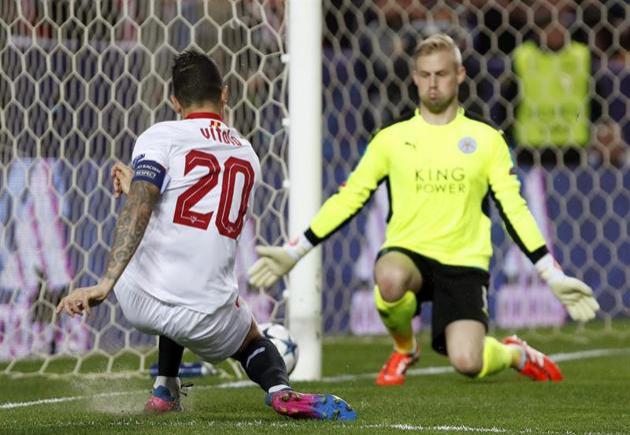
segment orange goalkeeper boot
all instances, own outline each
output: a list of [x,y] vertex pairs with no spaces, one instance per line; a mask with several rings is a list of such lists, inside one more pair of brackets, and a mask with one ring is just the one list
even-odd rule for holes
[[410,366],[419,360],[419,350],[416,351],[409,354],[405,354],[394,351],[385,363],[379,373],[376,380],[376,385],[382,386],[399,385],[403,384],[405,380],[405,374]]
[[521,374],[530,378],[536,381],[550,381],[557,382],[563,380],[563,376],[558,366],[546,355],[530,346],[523,340],[514,335],[504,338],[503,343],[507,345],[514,345],[520,347],[523,351],[525,355],[525,364],[521,369],[517,369]]

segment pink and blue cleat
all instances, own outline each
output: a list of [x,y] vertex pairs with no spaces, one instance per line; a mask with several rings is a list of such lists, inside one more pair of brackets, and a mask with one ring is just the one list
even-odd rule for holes
[[176,397],[172,395],[167,387],[163,386],[158,386],[152,390],[151,395],[145,404],[144,411],[147,414],[151,414],[156,415],[171,412],[178,412],[183,410],[182,405],[181,407],[180,397]]
[[356,419],[356,413],[343,399],[331,394],[311,394],[299,393],[292,390],[284,390],[268,394],[266,400],[266,404],[271,407],[279,414],[298,419],[339,420],[352,421]]

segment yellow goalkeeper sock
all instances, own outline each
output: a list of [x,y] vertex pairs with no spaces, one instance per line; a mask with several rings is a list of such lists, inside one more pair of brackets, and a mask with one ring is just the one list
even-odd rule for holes
[[511,366],[512,362],[512,353],[509,347],[501,343],[493,337],[486,336],[484,341],[483,360],[482,370],[477,376],[477,378],[482,378],[499,372]]
[[383,299],[380,293],[378,286],[375,286],[374,295],[376,307],[383,322],[395,342],[395,350],[400,353],[407,354],[414,352],[417,346],[412,327],[412,320],[417,308],[417,301],[413,292],[408,291],[398,300],[392,302],[388,302]]

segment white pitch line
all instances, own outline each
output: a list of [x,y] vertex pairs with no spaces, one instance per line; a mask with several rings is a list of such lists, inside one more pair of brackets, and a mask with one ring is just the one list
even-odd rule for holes
[[10,409],[27,407],[46,404],[51,404],[69,402],[98,397],[111,397],[127,395],[138,393],[143,391],[139,390],[138,391],[118,392],[112,392],[95,394],[75,396],[44,399],[34,401],[24,402],[9,402],[0,404],[0,409]]
[[[63,403],[76,401],[98,397],[113,397],[117,396],[139,394],[145,392],[146,389],[123,392],[112,392],[96,394],[42,399],[33,401],[21,402],[8,402],[0,404],[0,410],[22,408],[40,405]],[[613,356],[630,354],[630,348],[619,348],[615,349],[597,349],[567,353],[561,353],[549,355],[551,359],[557,362],[596,358],[604,356]],[[429,376],[450,373],[454,371],[452,367],[448,366],[435,366],[423,368],[411,369],[407,372],[407,376]],[[316,382],[331,383],[335,383],[353,381],[361,379],[371,379],[375,377],[377,373],[366,373],[368,374],[345,375],[332,376],[323,378]],[[255,386],[254,383],[248,380],[235,381],[212,385],[201,386],[195,387],[195,390],[208,389],[214,389],[239,388]],[[480,430],[478,431],[486,431],[486,429]],[[454,430],[460,430],[454,427]],[[439,430],[434,428],[425,428]]]
[[619,349],[595,349],[591,350],[567,353],[561,353],[550,355],[551,359],[556,362],[569,361],[583,359],[595,358],[605,356],[614,356],[621,355],[630,354],[630,349],[626,348],[621,348]]
[[[499,433],[505,433],[509,431],[503,428],[491,427],[474,427],[462,425],[449,425],[427,426],[412,424],[384,424],[349,424],[347,428],[369,430],[373,429],[407,431],[412,431],[417,432],[421,431],[461,433],[466,432]],[[236,427],[257,427],[292,428],[299,427],[298,424],[291,422],[263,422],[255,420],[256,421],[236,422]],[[339,422],[342,427],[338,428],[341,433],[347,423]]]
[[[362,374],[357,374],[339,375],[326,377],[316,381],[320,383],[336,383],[353,381],[363,379],[372,379],[376,377],[377,373],[366,373]],[[407,371],[407,376],[424,376],[444,374],[454,372],[454,369],[450,366],[435,366],[433,367],[411,369]],[[251,380],[242,380],[240,381],[233,381],[211,386],[202,386],[199,388],[215,388],[226,389],[250,387],[255,385]]]
[[[114,428],[119,427],[130,427],[135,426],[169,428],[194,427],[198,430],[216,427],[216,421],[199,421],[193,420],[181,421],[135,419],[109,422],[93,421],[71,421],[40,424],[34,424],[38,428],[88,428],[98,426],[101,430],[106,427]],[[428,431],[432,433],[438,432],[461,433],[470,432],[493,433],[507,433],[507,429],[495,427],[475,427],[463,425],[447,425],[425,426],[421,425],[396,423],[390,424],[350,424],[339,421],[336,427],[341,433],[345,427],[355,430],[373,430],[404,431],[421,432]],[[232,422],[235,428],[273,428],[284,429],[289,428],[294,429],[302,427],[299,423],[292,421],[281,421],[265,422],[258,420]],[[531,432],[526,430],[525,434]]]
[[360,429],[392,429],[406,431],[422,431],[459,433],[466,432],[498,433],[504,433],[508,430],[501,428],[493,427],[489,428],[479,427],[473,427],[462,425],[450,425],[428,426],[405,424],[375,424],[371,425],[360,425]]

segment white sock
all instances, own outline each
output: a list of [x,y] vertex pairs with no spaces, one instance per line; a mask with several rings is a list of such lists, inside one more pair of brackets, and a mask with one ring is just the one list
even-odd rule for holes
[[278,384],[280,385],[276,385],[269,388],[268,393],[271,394],[275,393],[276,392],[289,389],[290,391],[291,387],[283,384]]
[[155,389],[159,386],[164,386],[169,389],[169,391],[173,397],[178,397],[181,385],[181,381],[179,377],[175,377],[157,376],[155,380],[153,388]]

